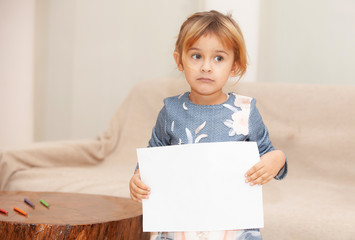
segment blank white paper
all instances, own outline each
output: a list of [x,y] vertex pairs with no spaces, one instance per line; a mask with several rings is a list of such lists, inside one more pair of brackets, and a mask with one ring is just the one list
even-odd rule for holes
[[137,149],[141,180],[151,188],[151,194],[149,199],[143,200],[143,232],[209,231],[230,230],[252,228],[263,228],[262,186],[251,186],[245,182],[245,172],[260,160],[257,146],[255,142],[224,142],[222,143],[205,143],[169,146]]

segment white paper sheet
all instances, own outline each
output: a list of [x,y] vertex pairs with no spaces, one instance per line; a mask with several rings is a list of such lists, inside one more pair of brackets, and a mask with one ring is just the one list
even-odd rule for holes
[[143,201],[143,231],[150,232],[207,231],[230,230],[252,228],[263,228],[262,186],[249,186],[245,181],[244,173],[260,160],[257,146],[255,142],[224,142],[222,143],[205,143],[137,149],[141,180],[151,188],[151,194],[149,199]]

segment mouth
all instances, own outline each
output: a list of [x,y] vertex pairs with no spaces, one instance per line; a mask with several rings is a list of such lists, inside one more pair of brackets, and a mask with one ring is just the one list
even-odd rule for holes
[[197,78],[197,80],[204,82],[212,82],[215,81],[209,78]]

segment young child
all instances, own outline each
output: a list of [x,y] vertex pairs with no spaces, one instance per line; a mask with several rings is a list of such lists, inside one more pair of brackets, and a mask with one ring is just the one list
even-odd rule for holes
[[[225,93],[221,90],[230,77],[238,76],[242,77],[246,70],[247,64],[247,57],[244,39],[239,27],[231,16],[222,14],[216,11],[195,13],[188,18],[181,27],[173,56],[179,70],[183,71],[191,90],[178,96],[168,98],[164,100],[164,106],[160,112],[149,143],[149,147],[206,142],[242,141],[256,141],[259,149],[261,160],[245,173],[246,182],[252,185],[262,185],[268,182],[273,178],[280,180],[285,177],[287,170],[287,164],[284,153],[279,150],[274,150],[266,128],[252,98],[231,93]],[[234,239],[261,239],[259,229],[240,230],[213,232],[194,232],[156,233],[152,234],[152,239]],[[130,182],[131,198],[139,202],[143,199],[148,199],[151,189],[141,181],[138,166]]]

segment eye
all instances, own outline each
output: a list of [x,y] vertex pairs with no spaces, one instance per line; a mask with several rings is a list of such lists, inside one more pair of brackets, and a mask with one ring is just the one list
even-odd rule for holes
[[217,62],[221,62],[223,59],[223,57],[221,56],[217,56],[213,59]]
[[201,55],[199,54],[193,54],[192,57],[194,59],[201,59]]

